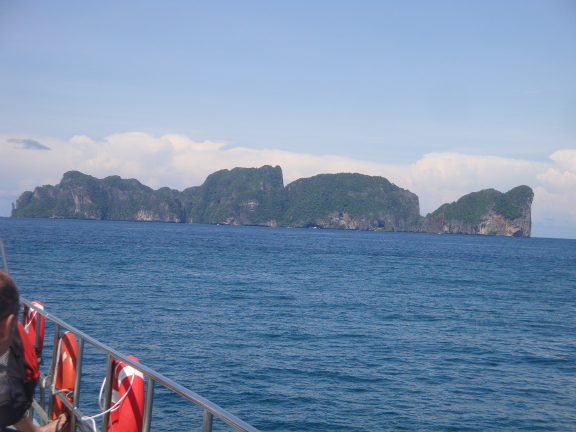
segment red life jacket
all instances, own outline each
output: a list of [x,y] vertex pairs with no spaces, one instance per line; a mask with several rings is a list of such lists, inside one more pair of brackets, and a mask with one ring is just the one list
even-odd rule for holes
[[7,366],[0,366],[0,428],[14,424],[21,420],[27,410],[29,409],[34,398],[35,388],[38,382],[39,376],[39,367],[34,347],[22,324],[18,321],[18,327],[9,351]]
[[38,383],[39,377],[39,366],[37,358],[35,349],[33,343],[28,334],[21,323],[18,321],[18,334],[20,342],[22,347],[23,355],[23,364],[25,371],[27,380]]

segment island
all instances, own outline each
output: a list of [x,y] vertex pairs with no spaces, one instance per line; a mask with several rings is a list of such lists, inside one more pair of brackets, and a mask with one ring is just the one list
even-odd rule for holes
[[531,206],[534,194],[529,186],[519,186],[505,193],[489,189],[465,195],[455,202],[445,204],[425,217],[420,215],[419,199],[417,195],[390,182],[383,177],[354,173],[322,174],[297,180],[284,186],[281,166],[266,166],[258,168],[239,168],[220,170],[209,175],[203,184],[180,191],[166,187],[155,190],[142,184],[137,180],[111,176],[101,179],[75,171],[66,172],[58,185],[45,185],[23,193],[13,206],[11,217],[95,219],[102,220],[151,221],[186,223],[365,230],[487,235],[529,237],[531,230]]

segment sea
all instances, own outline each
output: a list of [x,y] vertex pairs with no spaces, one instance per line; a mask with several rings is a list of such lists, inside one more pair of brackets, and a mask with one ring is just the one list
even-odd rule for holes
[[[195,392],[263,431],[576,431],[576,240],[230,226],[132,222],[0,218],[0,236],[4,239],[10,271],[25,299],[41,301],[50,313]],[[166,431],[201,430],[202,409],[157,384],[151,430]],[[86,416],[99,414],[98,395],[105,371],[106,356],[86,344],[79,407]],[[54,327],[49,322],[46,329],[43,372],[50,366]],[[215,418],[214,431],[234,430]]]

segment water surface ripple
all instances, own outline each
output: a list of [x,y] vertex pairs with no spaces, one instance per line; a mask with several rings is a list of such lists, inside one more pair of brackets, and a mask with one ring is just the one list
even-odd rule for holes
[[[49,311],[112,347],[129,354],[264,431],[397,431],[576,430],[576,240],[445,235],[144,223],[0,218],[0,235],[5,240],[11,272],[26,299],[42,301]],[[152,429],[174,431],[201,429],[202,410],[157,386]],[[86,348],[81,407],[88,414],[98,413],[96,400],[106,361],[94,348]],[[53,327],[48,326],[45,351],[50,353]],[[215,420],[215,430],[231,430],[227,425]]]

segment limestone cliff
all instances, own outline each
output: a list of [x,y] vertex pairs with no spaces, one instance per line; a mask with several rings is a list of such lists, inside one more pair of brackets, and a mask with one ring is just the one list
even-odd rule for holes
[[221,170],[209,175],[204,183],[199,187],[192,190],[188,189],[183,192],[186,207],[187,221],[193,223],[276,226],[277,222],[283,211],[283,182],[282,171],[280,167],[264,166],[260,168],[235,168],[231,170]]
[[398,187],[382,177],[357,174],[343,173],[339,174],[322,174],[309,178],[299,179],[286,186],[286,208],[280,224],[287,226],[371,230],[379,228],[387,229],[416,230],[420,223],[419,200],[414,193]]
[[318,175],[297,180],[284,187],[281,167],[264,166],[260,168],[235,168],[231,170],[221,170],[209,175],[203,185],[188,188],[181,192],[165,187],[155,191],[136,180],[111,176],[100,180],[76,171],[66,172],[58,185],[37,187],[34,191],[24,192],[13,207],[12,217],[25,217],[178,222],[214,224],[330,228],[358,230],[381,230],[498,235],[507,236],[531,236],[531,205],[534,194],[528,186],[519,186],[504,194],[492,189],[471,193],[450,204],[445,204],[424,218],[419,213],[419,199],[414,193],[396,186],[383,177],[347,173]]
[[423,219],[420,231],[432,233],[450,233],[526,237],[531,236],[531,207],[534,195],[532,189],[527,186],[519,186],[505,193],[490,189],[465,195],[455,202],[443,205],[433,213],[429,214]]
[[183,206],[178,196],[179,192],[164,188],[155,191],[134,179],[124,180],[117,176],[113,176],[100,180],[76,171],[71,171],[64,174],[62,181],[56,186],[49,185],[38,187],[32,192],[24,192],[18,200],[11,216],[30,217],[90,219],[103,220],[125,220],[179,222],[183,221]]

